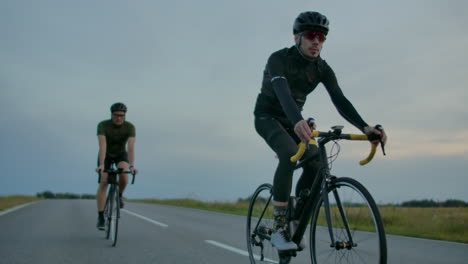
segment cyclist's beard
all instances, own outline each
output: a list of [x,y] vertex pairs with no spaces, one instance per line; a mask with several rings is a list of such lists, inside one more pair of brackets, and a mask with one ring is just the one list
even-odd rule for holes
[[302,36],[299,38],[299,42],[295,45],[300,55],[305,59],[312,62],[316,61],[317,59],[320,55],[320,54],[316,57],[307,56],[305,53],[304,54],[301,47],[302,41]]

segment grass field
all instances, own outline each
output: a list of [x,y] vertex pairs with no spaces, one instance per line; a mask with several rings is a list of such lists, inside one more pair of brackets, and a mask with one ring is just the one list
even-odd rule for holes
[[35,197],[29,196],[7,196],[5,197],[0,197],[0,211],[2,211],[16,206],[19,205],[35,201],[41,200],[43,199]]
[[391,234],[416,237],[452,241],[457,242],[468,243],[468,207],[444,208],[413,208],[389,206],[380,208],[387,234]]
[[[468,207],[462,207],[444,208],[440,207],[434,208],[415,208],[392,206],[381,206],[380,211],[384,222],[386,234],[390,234],[431,239],[451,241],[455,242],[468,243]],[[230,202],[205,202],[188,199],[172,199],[162,200],[147,199],[143,200],[131,200],[131,202],[153,203],[212,211],[231,214],[242,215],[246,215],[249,206],[248,202],[228,203]],[[41,200],[40,198],[24,196],[11,196],[7,197],[0,197],[0,211],[22,204],[34,201]]]

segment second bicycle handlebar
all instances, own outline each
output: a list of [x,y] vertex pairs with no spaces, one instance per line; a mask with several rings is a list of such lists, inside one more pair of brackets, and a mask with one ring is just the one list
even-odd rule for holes
[[[307,143],[309,144],[318,145],[314,138],[317,137],[325,137],[335,139],[358,140],[365,141],[369,140],[369,136],[362,134],[345,134],[335,133],[334,131],[326,132],[312,131],[312,139]],[[290,158],[291,162],[296,162],[300,160],[304,154],[307,148],[305,142],[299,143],[299,147],[298,151],[295,155]],[[373,158],[376,152],[377,146],[379,144],[371,144],[371,150],[367,158],[359,162],[360,165],[365,165],[370,162]]]

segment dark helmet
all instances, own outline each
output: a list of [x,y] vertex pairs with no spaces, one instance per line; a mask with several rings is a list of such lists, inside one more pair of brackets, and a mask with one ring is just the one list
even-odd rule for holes
[[293,26],[293,33],[295,34],[300,33],[306,31],[315,30],[324,33],[326,36],[329,30],[329,20],[323,15],[318,12],[314,12],[308,11],[300,14],[299,15],[296,19]]
[[120,102],[116,102],[118,103],[115,103],[111,106],[110,111],[111,109],[111,113],[118,111],[127,112],[127,107],[125,106],[126,105]]

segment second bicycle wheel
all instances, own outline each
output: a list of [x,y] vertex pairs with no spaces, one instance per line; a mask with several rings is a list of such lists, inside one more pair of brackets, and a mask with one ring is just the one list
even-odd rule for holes
[[274,218],[273,217],[273,202],[271,190],[273,186],[270,184],[263,184],[257,188],[250,201],[247,218],[247,245],[250,261],[252,264],[259,263],[280,263],[279,259],[278,252],[272,245],[270,242],[271,235],[273,231]]
[[339,178],[329,185],[328,199],[329,199],[333,241],[332,241],[326,218],[325,208],[322,195],[318,201],[313,214],[310,231],[310,241],[311,259],[313,264],[336,263],[383,264],[387,264],[387,251],[385,234],[381,217],[376,204],[368,191],[360,183],[353,179],[349,178]]

